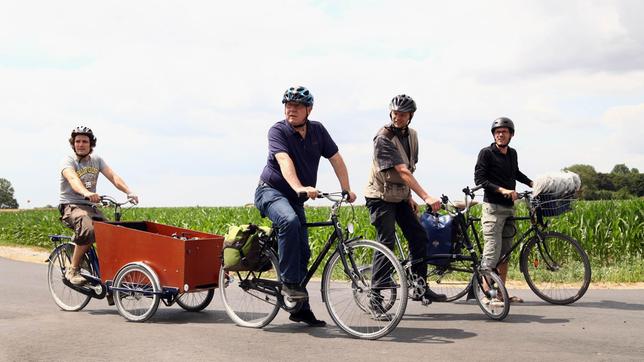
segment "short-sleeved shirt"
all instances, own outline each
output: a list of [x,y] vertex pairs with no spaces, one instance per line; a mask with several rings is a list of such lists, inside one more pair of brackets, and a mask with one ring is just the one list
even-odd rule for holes
[[59,202],[62,204],[91,204],[90,200],[85,200],[83,196],[74,191],[67,179],[63,176],[62,171],[67,168],[72,168],[77,174],[85,188],[92,192],[96,192],[96,187],[99,173],[103,171],[106,166],[106,164],[100,156],[92,154],[79,161],[75,155],[68,155],[61,161],[59,169],[60,173],[60,198]]
[[287,153],[293,162],[297,176],[303,186],[316,187],[319,162],[321,157],[330,158],[338,152],[338,147],[322,124],[315,121],[307,121],[307,131],[304,140],[300,135],[285,119],[276,123],[268,131],[268,154],[267,163],[260,176],[260,180],[281,192],[291,201],[298,201],[297,195],[283,176],[275,155],[281,152]]
[[[381,134],[378,134],[374,140],[374,156],[379,172],[381,172],[394,167],[397,165],[405,163],[396,145],[392,140]],[[403,147],[407,153],[408,158],[410,158],[410,150],[408,133],[391,127],[388,128],[396,135],[403,145]],[[414,163],[418,162],[417,158]]]

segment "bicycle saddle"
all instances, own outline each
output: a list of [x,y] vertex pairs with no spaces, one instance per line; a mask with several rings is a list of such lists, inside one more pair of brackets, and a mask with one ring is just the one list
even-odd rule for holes
[[472,200],[467,203],[467,204],[463,201],[454,201],[453,204],[454,207],[462,211],[463,210],[468,207],[471,207],[476,205],[480,203],[479,202],[475,200]]

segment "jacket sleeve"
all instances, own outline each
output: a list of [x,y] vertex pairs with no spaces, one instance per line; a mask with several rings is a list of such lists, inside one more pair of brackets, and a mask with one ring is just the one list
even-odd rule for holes
[[489,158],[486,149],[482,149],[479,153],[477,161],[475,168],[474,176],[475,184],[478,186],[483,186],[487,192],[497,192],[499,186],[493,183],[488,179],[487,172],[489,165]]
[[516,180],[526,185],[531,187],[532,180],[525,175],[525,174],[521,172],[518,166],[518,154],[515,153],[516,166],[517,170],[516,176]]

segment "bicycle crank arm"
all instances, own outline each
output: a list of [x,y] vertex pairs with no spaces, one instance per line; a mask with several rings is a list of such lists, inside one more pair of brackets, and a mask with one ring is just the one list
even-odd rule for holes
[[98,284],[92,285],[91,283],[88,285],[75,285],[70,282],[66,278],[62,278],[63,283],[68,287],[82,294],[98,299],[103,299],[106,294],[106,288],[102,284]]

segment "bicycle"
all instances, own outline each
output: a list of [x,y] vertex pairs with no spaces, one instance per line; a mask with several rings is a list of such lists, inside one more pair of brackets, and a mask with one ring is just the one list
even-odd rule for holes
[[[142,322],[149,319],[155,312],[161,299],[167,306],[175,302],[187,311],[198,311],[203,309],[212,301],[214,294],[214,289],[180,292],[178,288],[171,288],[161,287],[158,276],[149,266],[142,262],[130,263],[119,269],[113,281],[104,282],[101,278],[101,273],[99,259],[96,249],[93,243],[80,262],[81,275],[86,279],[86,283],[82,285],[74,285],[65,278],[65,273],[71,261],[75,245],[72,241],[72,237],[64,235],[49,235],[50,239],[54,245],[54,249],[48,258],[48,286],[55,303],[64,311],[78,311],[83,309],[92,298],[101,299],[107,298],[109,305],[116,305],[120,314],[130,321]],[[122,206],[132,201],[118,202],[110,196],[102,195],[99,202],[106,207],[114,207],[114,219],[117,224],[120,220],[122,215]],[[142,228],[141,224],[133,226],[137,228]]]
[[[512,253],[521,245],[519,266],[525,280],[532,291],[540,298],[549,303],[563,305],[573,303],[584,295],[590,285],[591,277],[591,268],[588,256],[577,240],[563,233],[548,230],[548,224],[543,218],[557,216],[572,209],[573,195],[569,195],[563,198],[554,198],[548,195],[536,198],[531,197],[532,191],[519,192],[519,198],[525,202],[528,210],[528,216],[512,217],[516,221],[530,221],[530,227],[515,241],[510,249],[500,257],[499,264],[508,261]],[[483,249],[474,224],[482,219],[467,215],[466,225],[474,237],[479,253]],[[474,202],[475,192],[483,187],[478,186],[471,189],[467,187],[463,189],[466,202]],[[458,299],[464,295],[464,291],[453,290],[452,299]]]
[[[319,198],[325,198],[333,202],[328,222],[306,222],[305,227],[334,227],[323,247],[309,268],[305,279],[299,284],[304,289],[329,253],[331,254],[324,267],[321,282],[321,295],[329,314],[338,327],[351,336],[363,339],[378,339],[388,334],[398,325],[404,314],[407,303],[407,285],[404,281],[404,269],[392,252],[378,242],[350,236],[353,232],[353,226],[350,222],[345,229],[341,226],[338,215],[340,206],[347,201],[347,193],[320,193]],[[238,326],[257,328],[261,328],[269,324],[275,317],[280,309],[290,312],[296,312],[301,307],[302,301],[291,301],[281,295],[282,285],[276,249],[277,245],[277,231],[275,227],[271,233],[259,239],[262,254],[266,261],[254,271],[226,271],[222,266],[219,276],[220,295],[227,314]],[[378,252],[387,260],[384,272],[390,274],[392,283],[387,287],[397,291],[399,296],[392,301],[389,313],[382,314],[373,300],[377,300],[377,295],[381,288],[372,287],[370,277],[363,275],[359,266],[371,262]]]
[[[476,299],[477,303],[486,316],[494,320],[504,320],[509,313],[510,304],[507,290],[499,275],[495,271],[487,270],[481,270],[479,257],[467,233],[458,232],[466,229],[466,214],[471,204],[451,203],[447,196],[441,195],[442,208],[453,218],[452,227],[456,229],[455,236],[451,244],[449,253],[432,254],[418,260],[411,260],[409,255],[405,253],[401,241],[396,234],[395,249],[404,268],[409,291],[409,298],[416,301],[420,301],[424,306],[432,303],[424,297],[427,289],[446,295],[446,302],[454,301],[469,293],[468,299]],[[427,280],[418,276],[412,272],[412,265],[423,262],[428,264]],[[370,266],[364,266],[364,273],[370,273]]]

